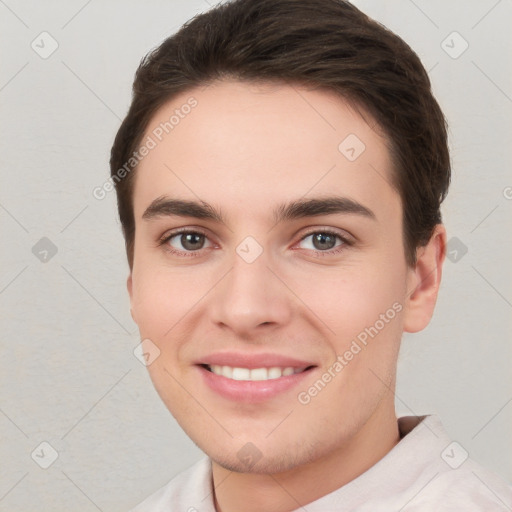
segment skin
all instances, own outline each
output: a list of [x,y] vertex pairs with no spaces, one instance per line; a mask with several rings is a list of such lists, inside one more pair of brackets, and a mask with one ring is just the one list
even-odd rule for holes
[[[191,439],[211,458],[217,511],[289,511],[311,502],[356,478],[388,453],[399,440],[394,400],[396,366],[402,332],[416,332],[427,326],[435,306],[445,253],[446,234],[443,226],[438,224],[428,245],[417,250],[418,260],[414,268],[407,266],[402,237],[402,205],[397,191],[390,185],[392,166],[385,138],[374,122],[369,124],[334,93],[284,85],[262,85],[225,81],[185,92],[162,107],[150,123],[146,136],[193,95],[199,104],[138,165],[134,190],[135,236],[134,265],[128,280],[132,314],[143,338],[149,338],[160,349],[160,356],[147,368],[160,397]],[[298,386],[261,403],[236,403],[216,394],[201,380],[195,362],[215,350],[251,353],[269,352],[305,359],[316,366]],[[271,210],[292,200],[336,196],[348,197],[370,209],[376,218],[350,213],[338,213],[274,222]],[[298,401],[297,394],[314,384],[361,332],[396,303],[403,308],[306,406]],[[203,200],[221,210],[226,222],[169,215],[143,220],[143,213],[153,201],[163,195],[192,201]],[[162,246],[157,241],[171,230],[185,227],[205,231],[204,247],[187,253],[179,234]],[[323,229],[346,237],[352,242],[331,249],[319,250],[309,235]],[[352,163],[337,148],[348,134],[355,134],[367,147]],[[235,250],[246,236],[252,236],[264,251],[253,263],[246,263]],[[262,455],[250,468],[236,455],[246,443],[252,443]],[[170,247],[182,252],[174,254],[165,249]]]

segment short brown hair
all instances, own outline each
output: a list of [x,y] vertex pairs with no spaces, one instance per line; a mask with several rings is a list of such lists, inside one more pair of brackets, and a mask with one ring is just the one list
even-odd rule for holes
[[115,138],[110,157],[111,178],[117,177],[116,189],[119,213],[124,235],[129,265],[133,266],[135,227],[133,208],[134,172],[123,173],[124,178],[119,180],[118,171],[126,164],[139,145],[150,120],[158,109],[176,95],[193,88],[224,78],[246,81],[281,82],[333,91],[370,114],[386,134],[394,168],[392,181],[400,195],[403,207],[404,243],[406,260],[410,266],[416,263],[416,248],[426,245],[436,225],[441,222],[440,205],[447,193],[450,180],[450,162],[445,118],[432,92],[429,78],[419,58],[403,40],[344,0],[232,0],[194,17],[142,60],[136,72],[131,106]]

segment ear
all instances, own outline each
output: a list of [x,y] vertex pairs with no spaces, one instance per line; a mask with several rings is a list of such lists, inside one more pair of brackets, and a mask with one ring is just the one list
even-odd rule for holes
[[137,323],[133,309],[133,290],[132,275],[131,272],[127,279],[127,288],[130,299],[130,305],[131,303],[130,309],[130,313],[135,323]]
[[446,253],[446,228],[441,224],[437,224],[428,244],[417,249],[417,261],[415,266],[409,269],[407,295],[405,301],[404,331],[412,333],[420,331],[426,327],[430,321],[435,307],[442,276],[442,266],[444,262]]

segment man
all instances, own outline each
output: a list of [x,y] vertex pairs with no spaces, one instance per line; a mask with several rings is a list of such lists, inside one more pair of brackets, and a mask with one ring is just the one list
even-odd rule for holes
[[116,137],[111,156],[111,179],[115,183],[130,268],[128,283],[132,315],[138,325],[152,381],[170,412],[207,457],[143,502],[135,511],[264,512],[355,510],[510,510],[512,491],[502,480],[461,455],[435,416],[396,418],[394,406],[396,366],[402,332],[419,332],[430,322],[439,289],[447,239],[439,211],[451,178],[445,121],[420,60],[402,40],[342,0],[235,0],[196,17],[144,59],[135,76],[133,103]]

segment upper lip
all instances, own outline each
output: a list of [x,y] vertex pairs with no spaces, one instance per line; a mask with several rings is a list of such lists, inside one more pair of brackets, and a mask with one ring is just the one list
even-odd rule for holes
[[306,368],[312,366],[316,366],[310,361],[302,360],[284,355],[269,353],[263,353],[253,354],[234,352],[219,352],[208,355],[197,361],[197,365],[206,365],[210,366],[214,365],[236,367],[252,369],[259,368],[266,368],[279,367],[284,368],[288,367],[299,368]]

